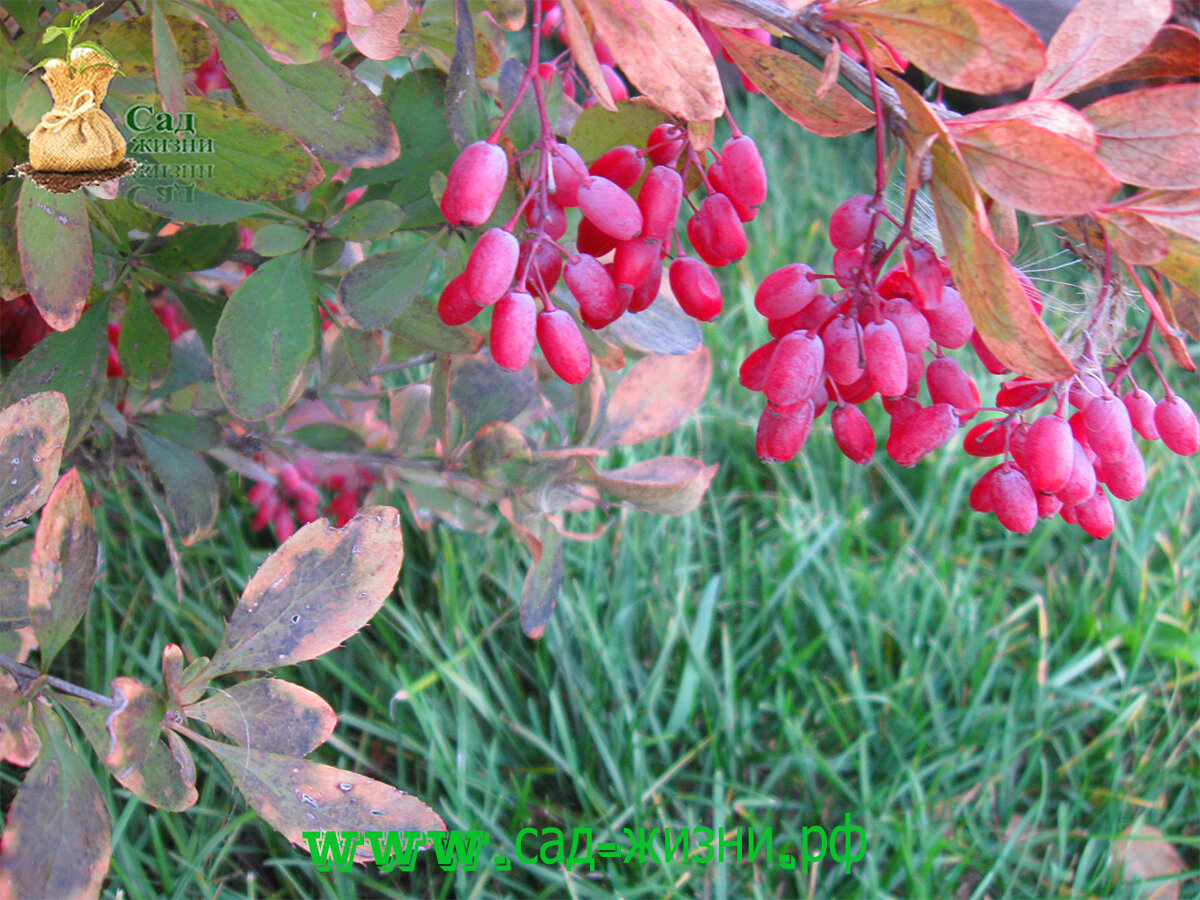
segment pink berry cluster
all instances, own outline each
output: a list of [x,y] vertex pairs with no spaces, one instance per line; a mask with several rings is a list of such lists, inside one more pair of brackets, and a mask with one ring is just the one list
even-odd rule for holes
[[[831,427],[836,444],[850,460],[866,465],[876,453],[876,435],[861,406],[877,394],[890,418],[885,452],[900,465],[911,466],[949,440],[982,411],[979,387],[956,359],[944,353],[970,344],[987,370],[997,375],[1007,371],[982,341],[944,262],[926,242],[910,237],[905,243],[903,263],[876,275],[887,249],[874,236],[877,222],[887,214],[878,200],[866,194],[848,198],[831,216],[828,235],[835,250],[832,274],[824,275],[801,263],[787,265],[766,276],[755,294],[755,308],[766,317],[772,340],[753,351],[740,367],[741,384],[765,395],[767,404],[758,421],[756,448],[762,460],[785,461],[795,457],[809,436],[814,421],[832,404]],[[1145,463],[1132,435],[1161,440],[1174,452],[1189,456],[1200,450],[1200,426],[1191,408],[1166,385],[1166,397],[1157,403],[1132,381],[1130,357],[1108,384],[1098,376],[1085,375],[1054,385],[1020,379],[1004,383],[990,409],[1002,415],[971,427],[964,442],[968,454],[1004,458],[981,478],[969,497],[972,509],[993,513],[1008,530],[1027,534],[1041,517],[1059,515],[1096,537],[1105,537],[1114,529],[1110,495],[1127,500],[1139,496],[1145,485]],[[1039,313],[1042,307],[1036,287],[1019,272],[1024,291]],[[1054,412],[1023,422],[1044,401],[1054,401]],[[841,290],[823,294],[820,281],[833,279]],[[1115,390],[1122,379],[1130,379],[1131,389],[1121,398]],[[1068,404],[1078,410],[1069,420],[1063,416]]]
[[[626,313],[646,310],[659,295],[665,270],[672,291],[684,312],[703,322],[717,318],[724,304],[720,287],[711,270],[742,258],[748,246],[744,224],[752,220],[767,194],[767,175],[754,140],[736,131],[707,165],[678,126],[665,122],[651,132],[644,147],[617,145],[587,166],[573,147],[548,135],[534,145],[544,150],[516,213],[506,225],[489,228],[476,241],[463,272],[448,282],[437,303],[440,317],[449,325],[467,323],[491,305],[490,348],[495,363],[512,371],[525,366],[537,344],[551,369],[567,383],[580,383],[591,370],[591,356],[584,336],[572,315],[556,305],[551,295],[561,279],[578,305],[579,318],[587,328],[602,329]],[[440,208],[452,225],[476,227],[490,219],[509,179],[509,159],[499,143],[489,139],[466,146],[451,167]],[[684,201],[693,209],[686,226],[687,242],[696,256],[688,255],[675,227]],[[697,205],[686,195],[685,183],[694,168],[707,194]],[[572,241],[567,241],[571,208],[581,211]]]
[[[272,466],[278,480],[275,484],[265,481],[256,482],[247,494],[247,500],[257,510],[250,526],[257,531],[272,525],[277,540],[286,541],[300,526],[327,515],[341,528],[357,513],[375,477],[368,471],[357,467],[321,475],[312,461],[303,458],[294,463],[284,461],[276,465],[270,460],[258,458],[265,465]],[[323,491],[331,498],[325,502]]]

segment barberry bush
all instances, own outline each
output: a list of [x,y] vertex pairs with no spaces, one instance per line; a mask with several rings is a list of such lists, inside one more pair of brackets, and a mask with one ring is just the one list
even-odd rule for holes
[[[1187,339],[1200,337],[1200,140],[1195,31],[1174,21],[1169,0],[1083,0],[1048,44],[993,0],[853,0],[783,5],[764,0],[296,1],[284,13],[250,0],[98,5],[85,34],[122,64],[104,103],[143,169],[120,182],[60,195],[13,176],[0,185],[4,455],[12,488],[1,501],[7,707],[6,761],[30,769],[10,807],[0,848],[0,886],[17,896],[97,894],[109,862],[108,815],[82,744],[137,798],[170,811],[197,801],[190,741],[214,754],[255,812],[295,844],[306,829],[444,828],[433,808],[380,782],[302,759],[330,737],[337,716],[322,698],[289,681],[243,676],[320,656],[359,630],[382,605],[398,576],[401,517],[481,535],[504,529],[528,560],[515,611],[525,636],[542,637],[563,591],[566,541],[603,541],[619,507],[678,517],[700,505],[718,466],[692,456],[636,456],[629,448],[670,435],[702,405],[715,363],[703,340],[742,299],[727,274],[765,241],[760,215],[777,197],[758,136],[739,128],[721,78],[775,105],[792,123],[825,138],[870,133],[874,191],[830,198],[821,226],[830,251],[757,274],[751,301],[767,340],[740,350],[740,384],[766,399],[748,442],[765,463],[797,460],[826,410],[835,447],[858,465],[913,467],[950,442],[995,464],[979,475],[966,504],[1019,534],[1056,515],[1100,539],[1114,531],[1113,498],[1133,502],[1147,486],[1146,440],[1185,457],[1200,451],[1200,426],[1178,381],[1194,370]],[[158,687],[122,675],[108,685],[77,685],[52,673],[83,614],[97,574],[88,487],[126,477],[161,527],[183,593],[177,549],[215,540],[222,502],[234,496],[251,508],[249,527],[282,543],[251,579],[222,633],[165,645]],[[33,68],[79,6],[48,1],[5,6],[0,151],[6,169],[27,157],[27,137],[51,103]],[[1022,237],[1059,241],[1081,274],[1071,291],[1045,293],[1019,263]],[[68,801],[98,813],[71,822],[72,865],[48,869],[29,847],[64,834],[50,811]],[[943,90],[1022,96],[963,114],[943,104]]]

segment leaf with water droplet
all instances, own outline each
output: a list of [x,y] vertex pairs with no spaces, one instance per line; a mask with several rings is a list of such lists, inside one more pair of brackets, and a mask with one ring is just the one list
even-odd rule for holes
[[[389,507],[365,507],[341,529],[332,528],[324,518],[305,525],[266,560],[247,586],[205,673],[209,679],[229,672],[273,668],[321,656],[358,631],[376,613],[393,588],[403,556],[403,541],[396,510]],[[362,553],[353,553],[355,545],[364,549]]]
[[203,722],[239,744],[268,752],[299,757],[305,756],[328,739],[337,723],[337,715],[329,704],[318,695],[298,685],[276,678],[260,678],[242,682],[223,689],[217,689],[210,696],[186,709],[187,716]]
[[6,527],[38,510],[47,500],[60,466],[69,415],[66,398],[58,391],[47,391],[28,396],[0,411],[0,527]]
[[[195,740],[218,758],[250,805],[262,818],[294,844],[306,846],[301,832],[318,830],[347,831],[411,830],[428,832],[445,830],[445,823],[432,809],[418,799],[381,782],[354,773],[302,759],[213,741],[196,736]],[[360,848],[359,862],[371,858],[369,845]]]

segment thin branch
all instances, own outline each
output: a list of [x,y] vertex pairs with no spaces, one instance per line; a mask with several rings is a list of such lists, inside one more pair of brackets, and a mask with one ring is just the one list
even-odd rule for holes
[[0,653],[0,667],[12,674],[22,686],[26,685],[40,678],[44,678],[45,684],[58,692],[75,696],[85,700],[112,708],[121,708],[122,704],[112,697],[99,694],[53,676],[45,676],[36,669],[22,664]]

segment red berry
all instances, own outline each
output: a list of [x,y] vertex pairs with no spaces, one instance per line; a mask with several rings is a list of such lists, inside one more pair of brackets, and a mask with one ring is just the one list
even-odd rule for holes
[[791,316],[781,319],[769,319],[768,324],[768,330],[777,337],[799,328],[803,328],[813,331],[818,331],[826,325],[833,315],[838,305],[833,298],[823,294],[818,294],[814,300],[799,312]]
[[948,349],[956,349],[962,347],[970,340],[974,330],[974,326],[965,303],[957,290],[948,286],[943,289],[941,301],[937,306],[926,306],[923,311],[930,327],[931,338],[939,345]]
[[902,395],[906,391],[908,382],[908,367],[903,344],[900,334],[894,323],[886,319],[881,322],[870,322],[864,327],[863,345],[866,369],[875,388],[885,397]]
[[850,288],[857,282],[864,262],[864,253],[860,247],[847,250],[838,250],[834,253],[833,262],[833,274],[838,284],[844,288]]
[[977,424],[969,430],[963,442],[964,450],[970,455],[977,457],[987,457],[999,455],[1004,452],[1008,430],[1003,419],[992,419]]
[[766,198],[768,190],[767,174],[755,142],[749,136],[741,135],[727,140],[723,146],[720,157],[725,182],[731,193],[737,195],[742,204],[752,209],[759,207]]
[[536,301],[529,293],[514,291],[509,291],[495,304],[490,329],[490,345],[493,359],[500,367],[513,371],[523,368],[530,359],[535,341],[538,315]]
[[645,164],[637,149],[630,145],[618,145],[600,156],[588,169],[590,174],[606,178],[626,190],[632,187],[644,173]]
[[1024,382],[1016,380],[1002,383],[1002,389],[996,393],[996,407],[1016,409],[1025,407],[1043,399],[1049,392],[1050,384],[1038,382]]
[[628,89],[624,81],[612,66],[611,62],[607,63],[602,62],[600,67],[603,80],[608,88],[614,102],[619,102],[629,99]]
[[1177,454],[1186,456],[1196,454],[1200,448],[1200,425],[1195,414],[1188,403],[1173,393],[1160,401],[1155,408],[1154,421],[1162,440],[1167,447]]
[[618,240],[628,240],[640,235],[643,223],[642,216],[637,204],[629,194],[615,183],[603,177],[592,176],[580,187],[577,194],[580,207],[586,217],[605,233]]
[[849,316],[839,315],[830,320],[822,332],[822,338],[825,348],[825,361],[826,371],[831,379],[840,386],[853,384],[862,378],[866,371],[862,361],[862,331],[857,321]]
[[1063,502],[1065,506],[1074,506],[1087,500],[1095,491],[1097,481],[1095,468],[1082,445],[1077,439],[1072,442],[1072,460],[1070,473],[1064,486],[1057,491],[1057,495]]
[[906,415],[894,414],[886,447],[889,456],[902,466],[912,466],[930,452],[946,443],[954,435],[959,425],[958,416],[949,404],[939,403],[920,409]]
[[1024,448],[1025,469],[1034,490],[1053,493],[1062,490],[1067,483],[1072,471],[1075,441],[1069,425],[1063,418],[1053,415],[1045,415],[1033,422],[1029,429]]
[[1156,404],[1152,396],[1146,391],[1139,388],[1128,390],[1122,399],[1129,413],[1132,426],[1140,436],[1147,440],[1157,440],[1160,436],[1154,420]]
[[769,402],[778,405],[789,405],[810,398],[820,383],[824,369],[824,350],[822,342],[807,331],[796,331],[780,339],[768,369],[764,391]]
[[531,256],[526,270],[526,280],[542,294],[547,294],[555,287],[562,273],[563,268],[562,253],[549,241],[538,241],[535,250],[533,241],[522,242],[518,271],[525,260]]
[[1036,496],[1039,518],[1048,519],[1059,513],[1063,509],[1064,505],[1062,501],[1056,496],[1052,494],[1038,493],[1034,496]]
[[537,340],[547,362],[555,373],[569,384],[577,384],[583,381],[591,371],[591,357],[585,340],[577,325],[568,313],[560,309],[542,311],[537,317]]
[[974,331],[969,339],[977,355],[989,373],[998,375],[1007,373],[1009,370],[1006,365],[997,358],[993,352],[986,344],[978,331]]
[[1091,398],[1083,410],[1083,421],[1086,431],[1088,443],[1102,461],[1118,463],[1125,457],[1132,442],[1132,434],[1130,418],[1125,405],[1111,393]]
[[553,202],[546,203],[544,210],[536,201],[527,206],[524,215],[525,221],[531,228],[540,229],[553,239],[557,240],[563,237],[567,231],[568,223],[564,208]]
[[1103,379],[1093,374],[1084,374],[1077,377],[1071,384],[1068,397],[1070,404],[1073,408],[1081,410],[1088,405],[1093,398],[1106,394],[1108,389]]
[[511,232],[501,228],[492,228],[482,234],[471,253],[464,273],[468,292],[473,300],[481,306],[495,303],[511,285],[519,261],[520,249],[517,239]]
[[466,285],[466,273],[464,272],[449,281],[443,289],[439,298],[437,308],[439,316],[445,324],[453,326],[464,324],[472,319],[482,310],[481,306],[474,301]]
[[1118,463],[1099,462],[1097,476],[1108,488],[1112,495],[1119,499],[1129,501],[1141,495],[1146,485],[1146,472],[1144,459],[1136,444],[1131,444],[1126,457]]
[[743,223],[751,221],[757,216],[757,210],[745,205],[741,200],[739,195],[734,192],[728,182],[724,167],[720,161],[714,161],[706,171],[707,181],[715,191],[727,197],[733,205],[739,218]]
[[730,199],[725,194],[715,193],[708,196],[688,222],[687,231],[689,240],[696,251],[710,266],[722,266],[740,259],[745,255],[747,244],[744,228]]
[[740,383],[749,390],[760,391],[764,389],[772,358],[780,340],[772,340],[753,351],[740,366],[739,373]]
[[334,518],[337,527],[343,527],[357,514],[359,507],[358,501],[354,492],[348,490],[338,493],[330,503],[330,513]]
[[868,374],[864,371],[862,378],[852,384],[837,388],[838,392],[843,400],[849,403],[858,404],[864,403],[875,394],[876,390]]
[[978,512],[985,513],[992,512],[993,508],[992,486],[1003,466],[997,466],[984,474],[971,489],[968,500],[970,508]]
[[647,240],[643,237],[619,243],[613,258],[613,280],[620,285],[626,285],[632,288],[638,286],[649,277],[656,261],[660,259],[661,243],[656,240]]
[[1026,534],[1032,531],[1038,519],[1038,503],[1034,491],[1024,473],[1011,464],[1003,464],[998,470],[991,480],[990,489],[991,509],[1005,528],[1016,533]]
[[445,218],[453,225],[477,226],[485,222],[491,216],[502,193],[508,177],[508,162],[504,150],[497,145],[483,141],[478,141],[465,147],[450,168],[440,207]]
[[555,147],[555,151],[551,158],[551,170],[554,188],[549,198],[559,206],[566,207],[578,206],[577,192],[587,171],[585,164],[576,150],[568,144],[560,142]]
[[936,253],[930,245],[924,242],[911,242],[905,246],[905,266],[911,277],[914,292],[918,305],[922,308],[941,305],[944,286],[944,280]]
[[657,298],[660,291],[663,272],[663,264],[661,255],[655,258],[649,275],[638,285],[634,287],[628,308],[628,310],[635,313],[647,309]]
[[829,227],[830,242],[839,250],[849,250],[860,247],[865,243],[873,214],[868,208],[873,199],[871,195],[862,194],[850,198],[842,203],[831,216]]
[[643,217],[642,235],[646,238],[664,241],[673,233],[682,199],[683,185],[682,178],[675,169],[664,166],[655,166],[647,175],[639,192],[638,205]]
[[710,270],[700,260],[685,256],[678,256],[671,265],[668,274],[670,286],[684,312],[700,321],[710,321],[718,316],[722,310],[723,300],[718,282]]
[[677,126],[671,123],[664,123],[655,127],[647,139],[648,157],[657,166],[674,166],[682,152],[685,145],[683,131]]
[[793,263],[777,269],[764,278],[755,295],[755,308],[763,316],[769,318],[781,318],[794,315],[811,303],[818,294],[818,283],[808,277],[815,272],[807,264]]
[[975,383],[954,358],[943,357],[932,360],[926,370],[926,379],[931,400],[936,403],[949,403],[964,422],[977,415],[980,403],[980,393]]
[[290,510],[286,508],[281,508],[276,511],[273,521],[274,530],[277,540],[281,542],[287,541],[296,531],[296,523]]
[[865,465],[871,460],[876,448],[876,440],[867,417],[856,405],[839,404],[835,409],[831,418],[831,424],[833,435],[838,447],[848,458],[857,463]]
[[905,348],[910,353],[922,353],[928,349],[930,341],[930,330],[927,320],[911,302],[902,298],[894,298],[890,300],[885,300],[880,304],[883,316],[895,323]]
[[619,240],[604,232],[589,219],[583,218],[579,223],[576,236],[576,244],[579,251],[599,258],[611,251],[617,246]]
[[621,315],[624,309],[615,284],[603,264],[590,255],[581,254],[566,264],[564,278],[569,289],[579,304],[581,317],[588,326],[595,329],[605,327]]
[[1115,524],[1113,508],[1103,486],[1097,486],[1093,495],[1087,500],[1075,506],[1074,513],[1081,528],[1091,536],[1100,539],[1106,538],[1112,533]]
[[756,452],[763,461],[788,461],[795,457],[807,439],[810,432],[816,409],[810,399],[783,408],[769,403],[760,417],[756,435]]

